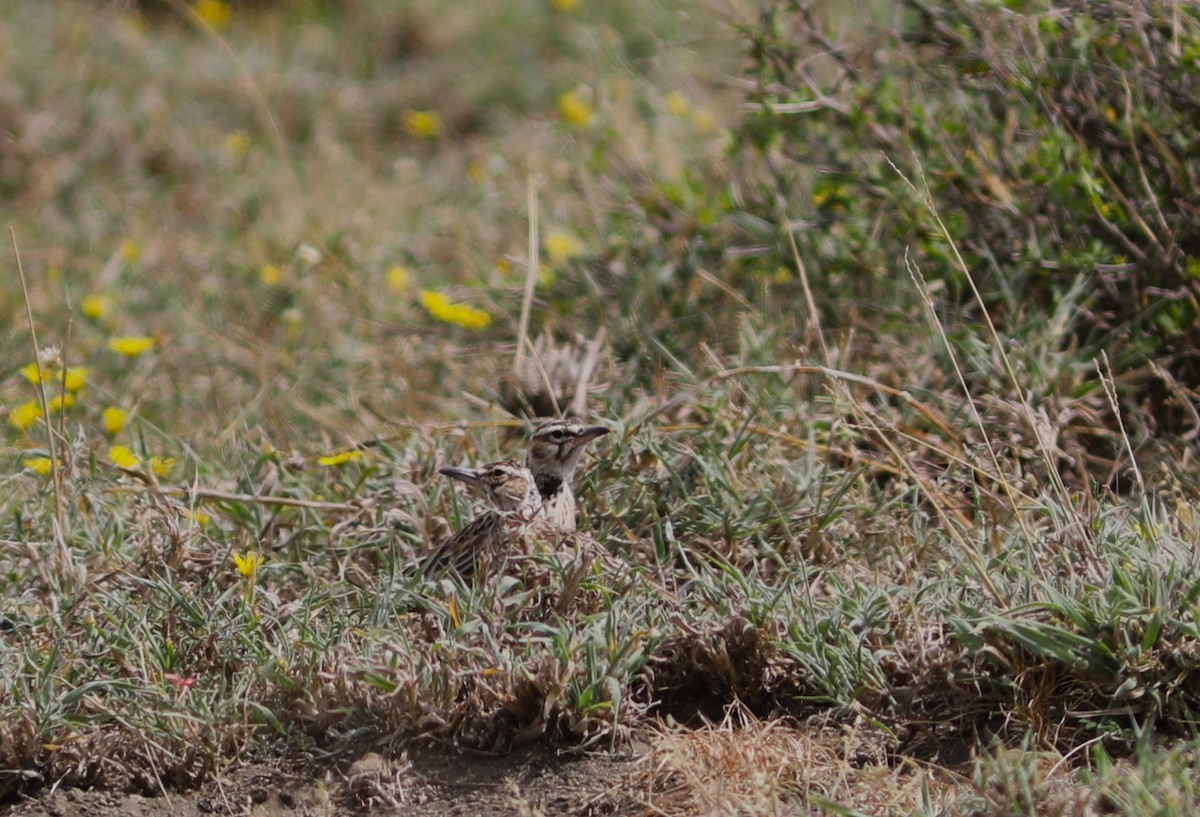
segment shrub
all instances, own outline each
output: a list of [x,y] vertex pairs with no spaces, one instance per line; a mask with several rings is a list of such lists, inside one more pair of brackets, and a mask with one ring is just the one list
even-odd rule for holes
[[751,45],[754,114],[739,135],[767,158],[770,171],[747,203],[751,213],[780,225],[777,253],[784,263],[792,257],[782,218],[801,219],[796,237],[802,254],[823,283],[828,325],[837,326],[848,296],[870,304],[909,286],[902,259],[907,252],[931,282],[945,312],[958,312],[967,324],[982,317],[966,286],[968,270],[1001,332],[1019,336],[1021,324],[1047,317],[1068,298],[1079,299],[1057,343],[1087,362],[1104,350],[1127,383],[1152,384],[1134,395],[1158,430],[1178,431],[1194,420],[1185,391],[1200,385],[1200,220],[1196,219],[1195,186],[1200,174],[1199,75],[1200,13],[1193,7],[1135,0],[1101,4],[903,0],[891,26],[835,39],[811,2],[776,0],[745,33]]

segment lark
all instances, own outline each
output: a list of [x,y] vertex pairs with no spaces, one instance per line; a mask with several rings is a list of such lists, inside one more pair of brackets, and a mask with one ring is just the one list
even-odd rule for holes
[[440,469],[442,474],[466,484],[470,492],[485,499],[491,506],[465,527],[447,539],[424,560],[421,573],[425,575],[452,567],[465,577],[472,574],[482,558],[501,554],[513,543],[538,526],[542,519],[542,502],[533,476],[528,468],[511,461],[500,461],[487,464],[475,469],[453,468]]
[[543,505],[542,514],[547,523],[567,532],[576,530],[577,506],[571,483],[584,449],[589,442],[607,433],[608,429],[599,425],[587,426],[573,420],[551,419],[542,421],[535,427],[526,456],[526,465],[532,474]]

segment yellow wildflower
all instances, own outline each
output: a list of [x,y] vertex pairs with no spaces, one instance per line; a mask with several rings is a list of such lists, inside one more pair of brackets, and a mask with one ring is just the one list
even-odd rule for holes
[[120,249],[121,256],[125,262],[130,263],[136,260],[140,254],[140,249],[136,242],[131,239],[127,239],[122,242]]
[[238,157],[244,156],[248,153],[252,143],[249,135],[245,131],[239,130],[227,135],[224,142],[224,148],[231,156]]
[[51,378],[51,370],[48,368],[39,368],[37,361],[23,366],[20,370],[21,374],[31,383],[36,385],[40,382],[48,382]]
[[454,303],[445,294],[424,290],[419,295],[420,303],[435,319],[470,330],[482,330],[491,324],[491,315],[485,311],[466,304]]
[[436,137],[441,133],[442,124],[440,116],[436,111],[410,110],[405,111],[404,118],[404,126],[408,134],[415,137],[428,139]]
[[560,95],[557,101],[558,107],[561,115],[569,124],[580,127],[585,127],[591,123],[594,113],[591,105],[579,90],[571,90]]
[[231,14],[231,5],[225,0],[197,0],[194,8],[196,13],[203,22],[215,29],[223,29],[228,25]]
[[408,271],[402,266],[397,265],[390,268],[387,272],[387,282],[390,288],[397,292],[402,292],[408,289],[410,284],[410,279]]
[[267,286],[278,286],[282,281],[282,273],[277,266],[270,264],[264,264],[260,271],[260,279],[261,283]]
[[666,98],[666,106],[672,115],[682,118],[689,112],[689,106],[683,95],[676,91],[672,91]]
[[82,302],[81,308],[84,316],[92,320],[98,321],[105,317],[110,310],[112,305],[112,299],[109,295],[103,294],[93,294],[85,297]]
[[109,407],[104,409],[102,416],[102,423],[106,432],[112,436],[117,435],[124,427],[128,418],[128,412],[118,407]]
[[24,467],[32,470],[36,473],[43,476],[49,474],[52,468],[52,461],[47,457],[35,457],[23,459],[22,463]]
[[210,524],[212,520],[210,515],[201,510],[184,511],[185,516],[193,520],[202,527]]
[[545,247],[548,259],[553,265],[560,265],[577,257],[583,253],[583,244],[573,235],[564,231],[553,231],[545,237]]
[[289,343],[295,343],[299,335],[300,331],[304,324],[304,314],[299,308],[291,307],[281,312],[281,317],[286,326],[286,338]]
[[557,11],[565,13],[573,13],[579,9],[582,4],[582,0],[552,0],[552,4]]
[[77,392],[81,390],[86,386],[89,373],[88,367],[71,367],[66,370],[64,379],[65,387],[68,392]]
[[240,575],[248,579],[254,580],[258,570],[265,561],[265,557],[256,551],[248,551],[245,555],[233,554],[234,561]]
[[112,445],[109,450],[109,458],[112,463],[123,469],[134,469],[140,466],[140,461],[129,447],[124,445]]
[[153,337],[141,336],[127,336],[109,339],[108,346],[112,351],[130,358],[137,357],[153,349],[157,343]]
[[358,450],[350,450],[323,456],[318,459],[318,463],[323,466],[329,467],[342,465],[352,461],[358,461],[362,459],[362,452]]
[[69,394],[55,396],[48,401],[48,408],[50,412],[56,414],[60,412],[65,408],[70,408],[75,404],[76,400],[75,395]]
[[42,415],[41,407],[38,401],[34,400],[30,400],[14,409],[10,414],[9,419],[9,423],[16,428],[22,431],[26,430],[35,424]]
[[151,469],[155,475],[161,478],[166,478],[177,464],[179,459],[172,457],[152,456],[150,459],[150,465]]
[[715,133],[718,129],[718,122],[714,114],[708,110],[698,110],[691,117],[693,125],[700,133],[707,134]]

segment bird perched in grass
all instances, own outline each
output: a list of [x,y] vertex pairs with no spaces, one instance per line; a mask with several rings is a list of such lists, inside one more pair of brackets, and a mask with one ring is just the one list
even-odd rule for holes
[[551,419],[541,421],[535,426],[527,451],[525,463],[532,475],[543,504],[543,516],[548,523],[564,531],[574,531],[576,527],[577,504],[571,484],[584,450],[588,443],[609,432],[608,428],[597,425],[584,425],[571,419]]
[[420,573],[425,575],[453,567],[460,575],[469,576],[474,572],[481,558],[502,554],[510,544],[546,524],[542,510],[542,501],[533,476],[528,468],[511,461],[498,461],[473,469],[452,467],[441,469],[442,474],[465,484],[472,493],[485,499],[491,507],[446,540],[424,559]]

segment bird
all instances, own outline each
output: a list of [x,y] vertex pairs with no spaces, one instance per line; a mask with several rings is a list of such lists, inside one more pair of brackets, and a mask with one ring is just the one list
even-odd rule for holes
[[473,573],[480,559],[504,551],[506,546],[536,528],[542,519],[542,501],[532,474],[527,467],[511,461],[499,461],[486,464],[475,469],[452,467],[442,468],[439,473],[466,484],[472,493],[487,500],[492,507],[479,515],[466,526],[448,538],[423,560],[420,573],[425,576],[452,566],[465,578]]
[[571,483],[584,449],[589,442],[610,432],[607,427],[596,425],[587,426],[570,419],[548,419],[540,422],[535,426],[527,452],[525,464],[533,476],[542,503],[544,520],[562,531],[571,532],[576,530],[576,502]]

